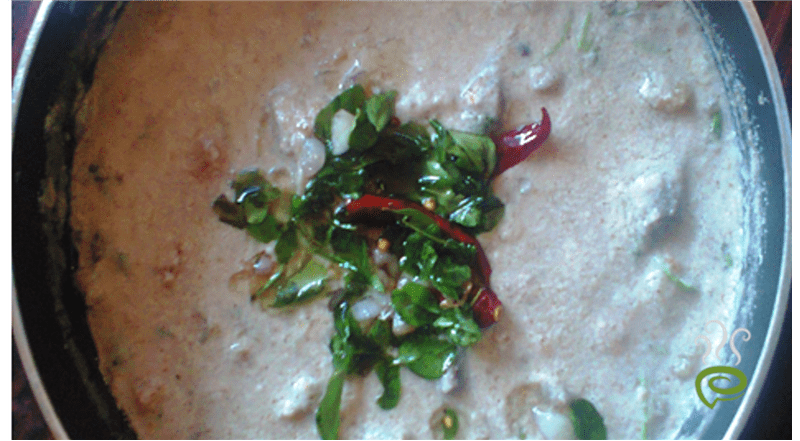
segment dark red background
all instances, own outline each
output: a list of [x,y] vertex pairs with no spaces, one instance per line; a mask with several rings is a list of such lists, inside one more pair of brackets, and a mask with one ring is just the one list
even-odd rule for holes
[[[787,320],[781,336],[782,342],[774,358],[779,361],[773,365],[768,377],[774,381],[768,382],[756,407],[759,416],[758,423],[749,422],[742,435],[747,438],[756,439],[791,439],[791,349],[790,345],[791,327],[791,320]],[[776,58],[789,109],[791,113],[791,1],[775,2],[754,2]],[[12,439],[46,439],[52,437],[34,400],[14,344],[12,358]],[[13,1],[12,6],[12,73],[15,73],[25,39],[39,5],[39,2],[23,2]],[[787,317],[791,317],[791,306]],[[782,377],[785,381],[775,380]]]

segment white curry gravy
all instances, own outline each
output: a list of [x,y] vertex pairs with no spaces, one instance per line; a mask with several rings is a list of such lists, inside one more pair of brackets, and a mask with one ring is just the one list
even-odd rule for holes
[[[396,409],[383,411],[374,403],[382,388],[374,375],[348,379],[342,401],[342,438],[431,438],[443,405],[455,409],[460,420],[459,438],[572,437],[565,404],[571,397],[585,397],[601,412],[610,438],[673,437],[697,402],[693,382],[703,365],[695,339],[708,319],[730,324],[741,290],[743,243],[741,157],[725,113],[724,91],[697,25],[683,4],[504,4],[460,3],[129,3],[98,62],[92,88],[80,106],[72,190],[72,223],[81,261],[76,277],[85,295],[101,369],[119,405],[142,438],[316,438],[314,414],[332,369],[328,346],[333,324],[324,299],[286,311],[263,311],[237,278],[266,247],[218,220],[209,206],[238,170],[251,166],[270,171],[270,181],[287,189],[299,189],[322,160],[308,142],[316,113],[343,88],[357,82],[377,91],[398,90],[397,115],[404,121],[437,118],[450,128],[479,131],[495,122],[504,130],[540,119],[542,106],[552,115],[552,133],[542,149],[495,180],[495,192],[507,205],[504,219],[494,231],[479,237],[493,267],[493,287],[504,304],[504,316],[461,360],[457,375],[431,382],[402,369],[402,397]],[[692,286],[682,288],[667,273]]]

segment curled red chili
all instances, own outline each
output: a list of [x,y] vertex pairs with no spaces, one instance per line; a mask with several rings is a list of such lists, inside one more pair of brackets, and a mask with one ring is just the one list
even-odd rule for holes
[[502,310],[502,304],[493,290],[487,287],[485,287],[480,290],[475,299],[472,306],[473,316],[476,322],[480,328],[486,328],[497,322],[501,316]]
[[[466,244],[475,245],[478,270],[484,286],[474,298],[472,307],[475,320],[481,328],[491,326],[499,319],[502,308],[501,302],[490,287],[491,266],[479,242],[473,237],[437,214],[419,204],[404,200],[372,195],[365,195],[358,199],[350,201],[344,206],[348,216],[370,210],[389,211],[412,209],[424,214],[429,218],[450,238]],[[496,146],[497,162],[492,178],[525,160],[530,154],[543,144],[549,135],[551,128],[550,118],[545,108],[542,108],[542,120],[505,133],[492,139]]]
[[493,176],[494,177],[525,160],[530,154],[543,144],[549,135],[551,128],[551,124],[549,116],[545,108],[541,108],[543,115],[541,122],[526,125],[519,129],[513,130],[493,138],[496,147],[497,155],[497,164],[494,171]]
[[437,214],[421,205],[416,203],[399,199],[372,195],[365,195],[358,199],[349,201],[345,206],[345,210],[348,215],[352,215],[367,210],[395,211],[405,209],[413,209],[424,214],[429,218],[449,237],[459,242],[475,246],[477,257],[479,270],[484,283],[488,284],[490,280],[491,270],[488,260],[479,242],[473,237]]

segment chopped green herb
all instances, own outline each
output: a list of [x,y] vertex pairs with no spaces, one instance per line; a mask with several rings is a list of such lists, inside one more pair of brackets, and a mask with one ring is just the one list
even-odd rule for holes
[[233,202],[224,195],[220,195],[214,202],[212,208],[222,222],[229,224],[237,228],[245,229],[256,239],[266,243],[270,242],[277,237],[278,224],[274,216],[276,209],[275,202],[280,198],[280,190],[269,184],[260,172],[255,170],[247,170],[239,174],[230,185],[235,194]]
[[589,52],[592,48],[592,42],[588,34],[588,31],[592,16],[591,12],[588,12],[585,18],[581,27],[580,36],[578,40],[577,47],[578,51],[583,52]]
[[245,228],[247,225],[247,220],[241,207],[237,204],[231,201],[224,195],[220,195],[214,202],[212,206],[213,211],[221,221],[237,228]]
[[686,292],[695,292],[697,288],[687,283],[682,279],[676,275],[665,265],[662,269],[667,278],[678,286],[682,290]]
[[564,25],[562,30],[562,34],[559,40],[552,48],[545,52],[544,57],[548,58],[558,52],[568,38],[571,30],[572,22],[572,18],[568,19]]
[[370,328],[367,333],[367,337],[383,348],[389,347],[395,344],[395,336],[392,334],[390,322],[386,320],[377,320]]
[[569,405],[570,409],[569,417],[573,425],[574,432],[578,439],[593,440],[602,440],[607,439],[607,434],[603,419],[594,406],[586,399],[581,398],[572,401]]
[[[456,131],[450,131],[450,137],[443,137],[438,139],[448,140],[447,144],[441,146],[446,154],[450,161],[454,161],[456,166],[460,169],[468,173],[487,179],[491,175],[495,168],[496,162],[496,148],[494,143],[488,136]],[[438,125],[434,126],[438,134],[443,129]]]
[[710,128],[711,133],[715,136],[716,139],[720,139],[722,132],[722,118],[721,111],[717,110],[712,116]]
[[450,408],[446,408],[444,411],[444,415],[442,419],[443,437],[446,440],[451,440],[455,439],[458,431],[459,425],[457,414],[454,410]]
[[355,124],[348,138],[348,147],[354,152],[362,152],[368,149],[374,145],[378,138],[378,134],[374,126],[370,121],[366,112],[359,108],[355,114]]
[[272,215],[267,215],[260,223],[247,225],[246,230],[251,236],[263,243],[268,243],[278,238],[280,234],[280,228],[276,219]]
[[727,253],[723,256],[725,264],[725,268],[729,268],[733,266],[734,262],[732,257],[731,254]]

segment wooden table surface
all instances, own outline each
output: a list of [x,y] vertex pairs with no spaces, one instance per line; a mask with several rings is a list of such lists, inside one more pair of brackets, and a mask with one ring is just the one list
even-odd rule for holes
[[[743,435],[752,439],[791,439],[791,350],[790,345],[784,345],[776,352],[776,359],[785,358],[786,363],[776,363],[770,372],[770,378],[785,377],[787,382],[775,381],[771,389],[768,384],[762,395],[768,397],[768,402],[760,412],[763,416],[757,425],[749,424],[745,429]],[[12,358],[12,439],[48,439],[52,438],[32,394],[14,343]],[[790,113],[791,113],[791,1],[767,2],[755,2],[755,4],[776,58]],[[13,1],[12,6],[12,72],[16,72],[16,68],[24,41],[38,6],[38,2],[21,2]],[[791,338],[790,320],[786,335]]]

